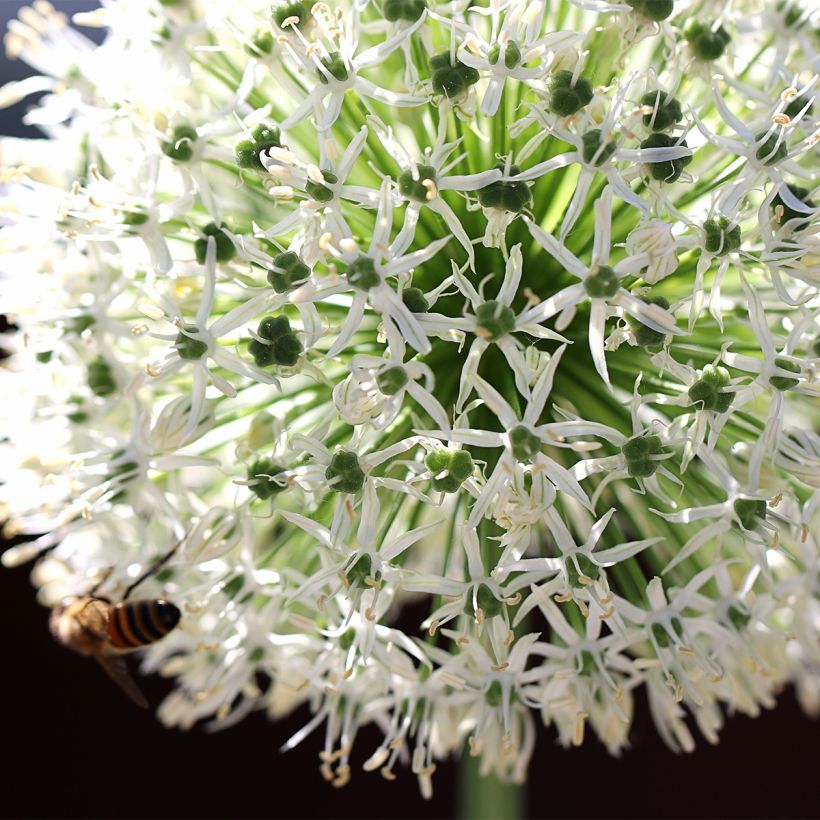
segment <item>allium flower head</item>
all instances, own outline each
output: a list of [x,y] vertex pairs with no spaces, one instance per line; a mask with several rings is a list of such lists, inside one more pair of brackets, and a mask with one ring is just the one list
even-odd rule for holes
[[[45,138],[3,141],[3,306],[21,329],[17,354],[3,374],[2,494],[8,532],[33,538],[3,556],[7,566],[36,558],[35,582],[44,605],[88,595],[166,599],[183,612],[179,625],[143,650],[142,668],[177,679],[158,714],[167,725],[227,727],[254,709],[278,717],[305,703],[313,716],[286,749],[317,732],[323,777],[341,787],[363,767],[392,780],[399,765],[408,765],[429,797],[437,760],[467,747],[487,771],[519,782],[533,751],[536,720],[554,726],[563,745],[580,744],[591,731],[616,755],[628,745],[634,692],[645,686],[658,732],[674,750],[694,748],[688,714],[712,742],[727,710],[756,715],[786,682],[795,684],[807,708],[817,708],[820,482],[817,131],[817,12],[782,0],[705,5],[682,0],[493,0],[475,5],[407,0],[326,3],[181,0],[110,0],[74,21],[107,29],[98,48],[43,0],[10,25],[5,46],[38,74],[0,90],[3,105],[46,91],[27,116]],[[365,723],[384,732],[378,747],[360,749],[355,737]]]

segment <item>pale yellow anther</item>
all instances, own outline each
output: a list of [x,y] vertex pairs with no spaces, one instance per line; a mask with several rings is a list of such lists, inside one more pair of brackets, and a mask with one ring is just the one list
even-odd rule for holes
[[380,774],[381,774],[383,778],[391,782],[397,779],[397,777],[392,771],[389,767],[385,766],[380,770]]
[[429,630],[428,628],[428,633],[432,638],[436,633],[440,625],[440,621],[434,620],[430,625]]
[[365,609],[365,617],[367,620],[372,622],[376,620],[376,616],[373,610],[369,607]]
[[470,32],[464,39],[464,44],[466,48],[475,54],[480,54],[481,43],[475,35]]
[[291,26],[296,27],[299,23],[299,18],[297,15],[293,15],[286,18],[282,21],[281,26],[282,29],[286,29]]
[[509,606],[516,606],[522,601],[522,596],[520,592],[516,592],[514,595],[504,600],[504,603]]
[[437,197],[438,193],[437,187],[432,179],[425,179],[421,181],[423,186],[426,190],[426,197],[427,201],[431,201]]
[[682,645],[677,647],[677,651],[681,654],[688,656],[693,656],[695,655],[694,651],[690,648]]
[[573,744],[575,747],[582,745],[584,737],[585,721],[588,716],[588,713],[581,711],[576,714],[574,727]]
[[603,620],[607,620],[615,614],[615,610],[614,606],[610,606],[602,612],[598,619]]
[[790,86],[783,90],[780,97],[783,102],[789,102],[798,92],[796,88]]
[[145,371],[148,376],[154,378],[158,378],[162,373],[162,369],[150,363],[145,365]]
[[505,662],[498,665],[491,665],[490,669],[494,672],[500,672],[506,670],[510,666],[509,662]]
[[484,612],[480,607],[475,609],[475,620],[476,624],[481,625],[484,620]]
[[773,508],[777,507],[781,502],[783,498],[783,493],[779,491],[769,502],[769,507]]
[[512,630],[508,630],[507,634],[503,642],[504,646],[509,646],[513,643],[515,639],[515,635]]
[[320,595],[316,602],[317,608],[320,612],[324,612],[327,599],[327,596],[323,594],[324,595]]
[[337,768],[336,776],[331,785],[335,788],[341,788],[348,784],[351,778],[349,765],[345,764]]
[[791,124],[791,118],[785,113],[783,112],[772,115],[771,119],[773,123],[782,126],[787,126]]
[[571,601],[573,597],[571,593],[565,593],[563,594],[557,594],[553,596],[554,600],[558,603],[563,603]]
[[470,642],[470,638],[465,635],[461,635],[463,636],[458,637],[456,641],[457,644],[463,646],[468,645]]

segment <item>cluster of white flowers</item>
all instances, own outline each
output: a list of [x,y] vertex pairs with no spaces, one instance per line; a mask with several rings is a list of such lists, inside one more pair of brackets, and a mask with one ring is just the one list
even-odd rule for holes
[[109,31],[99,48],[41,0],[10,25],[5,46],[40,74],[0,90],[3,104],[46,91],[27,117],[48,139],[3,141],[3,308],[23,329],[12,372],[4,373],[2,468],[8,532],[40,536],[5,555],[7,565],[40,555],[33,574],[44,605],[99,587],[112,598],[176,545],[168,560],[138,591],[177,602],[184,614],[180,626],[146,652],[143,665],[178,681],[158,713],[168,725],[231,725],[253,709],[279,716],[306,702],[314,717],[286,748],[323,726],[320,771],[336,787],[349,782],[358,727],[376,724],[382,744],[355,754],[389,780],[405,762],[429,796],[436,760],[467,746],[486,772],[521,781],[533,750],[536,718],[555,727],[562,744],[581,744],[587,725],[614,755],[627,746],[635,693],[643,685],[658,732],[673,749],[692,750],[689,716],[713,743],[727,709],[754,715],[792,682],[808,709],[820,707],[820,494],[817,373],[820,363],[817,125],[818,13],[800,0],[476,0],[342,0],[332,6],[300,0],[109,0],[73,21]]

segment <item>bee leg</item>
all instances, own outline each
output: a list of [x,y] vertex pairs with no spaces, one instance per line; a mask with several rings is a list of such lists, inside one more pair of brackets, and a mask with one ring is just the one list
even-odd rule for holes
[[125,590],[122,600],[126,600],[131,593],[135,588],[149,577],[153,575],[172,558],[187,536],[183,536],[183,538],[179,539],[164,556],[161,557],[151,565]]
[[113,567],[109,567],[103,574],[101,578],[88,592],[88,597],[97,599],[108,603],[112,603],[111,600],[103,596],[97,594],[98,590],[103,586],[113,572]]

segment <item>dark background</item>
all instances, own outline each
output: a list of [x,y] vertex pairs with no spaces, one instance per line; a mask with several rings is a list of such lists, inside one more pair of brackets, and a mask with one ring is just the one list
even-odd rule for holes
[[[434,779],[434,801],[421,800],[414,776],[402,768],[393,784],[360,767],[381,739],[376,731],[361,732],[354,751],[352,782],[339,792],[325,783],[318,772],[319,733],[288,754],[280,754],[279,746],[309,718],[305,710],[277,724],[257,713],[236,727],[218,734],[165,730],[152,715],[133,706],[92,662],[56,646],[47,631],[48,612],[36,604],[27,567],[0,571],[5,659],[0,677],[0,747],[3,761],[0,777],[0,813],[4,817],[138,817],[449,818],[456,815],[456,764],[440,764]],[[543,729],[529,770],[528,815],[534,818],[810,818],[820,816],[820,792],[818,788],[820,725],[806,718],[788,689],[775,709],[754,720],[741,716],[729,717],[717,748],[700,739],[694,755],[676,756],[666,749],[654,731],[645,701],[640,694],[630,748],[620,759],[611,758],[590,732],[582,749],[562,750],[553,731]],[[0,112],[0,134],[37,135],[19,123],[30,101]],[[170,684],[157,678],[139,682],[152,704],[158,704]],[[27,66],[0,58],[0,83],[28,75]],[[22,4],[15,0],[0,0],[1,28]],[[69,13],[93,6],[92,0],[54,3]]]

